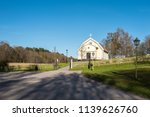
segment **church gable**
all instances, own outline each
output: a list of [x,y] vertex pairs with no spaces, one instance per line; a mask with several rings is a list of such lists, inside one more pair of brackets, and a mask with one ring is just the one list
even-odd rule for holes
[[[92,38],[90,36],[90,38],[83,42],[80,47],[79,49],[84,49],[82,48],[90,47],[87,49],[94,48],[97,50],[98,49],[104,50],[104,48],[96,41]],[[93,46],[93,47],[92,48],[92,46]]]
[[[101,44],[100,44],[90,36],[87,40],[83,42],[78,50],[78,58],[79,60],[86,59],[90,59],[88,58],[95,59],[102,59],[106,58],[106,57],[108,53],[105,53],[105,50],[102,45],[101,47]],[[105,54],[105,58],[104,56]]]

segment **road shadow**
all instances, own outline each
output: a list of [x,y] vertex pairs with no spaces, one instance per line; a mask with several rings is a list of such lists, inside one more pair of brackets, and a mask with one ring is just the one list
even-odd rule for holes
[[35,74],[39,73],[41,72],[35,72],[37,71],[33,72],[29,72],[19,71],[17,72],[0,72],[0,81],[5,80],[19,79],[22,79],[20,78],[24,77]]
[[106,85],[87,78],[77,73],[66,74],[62,73],[60,74],[59,74],[54,77],[49,77],[40,79],[34,78],[19,79],[5,82],[1,82],[0,87],[0,99],[8,99],[27,100],[102,100],[121,99],[142,99],[137,96],[124,92],[114,88],[111,86]]

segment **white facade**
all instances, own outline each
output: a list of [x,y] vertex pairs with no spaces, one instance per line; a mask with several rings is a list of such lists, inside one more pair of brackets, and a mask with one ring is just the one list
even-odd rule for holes
[[108,52],[102,47],[100,43],[99,43],[90,36],[87,40],[83,42],[78,50],[78,60],[86,60],[90,58],[91,59],[102,60],[100,59],[107,60],[109,59],[108,54]]

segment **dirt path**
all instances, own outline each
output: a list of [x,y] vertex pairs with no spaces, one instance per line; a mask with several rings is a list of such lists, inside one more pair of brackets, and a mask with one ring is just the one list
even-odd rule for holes
[[115,88],[111,86],[105,85],[99,82],[86,78],[82,75],[80,71],[69,71],[67,66],[64,68],[54,71],[44,72],[40,73],[36,72],[16,72],[4,73],[0,73],[0,99],[24,99],[22,100],[29,99],[41,100],[46,99],[46,100],[53,99],[59,99],[64,100],[69,99],[67,100],[74,99],[79,99],[77,100],[83,99],[87,100],[88,99],[92,100],[95,99],[145,99],[143,98],[130,93],[124,92]]

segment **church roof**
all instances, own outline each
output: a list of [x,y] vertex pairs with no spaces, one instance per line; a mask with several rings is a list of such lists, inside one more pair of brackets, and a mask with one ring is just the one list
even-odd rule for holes
[[101,48],[105,51],[104,52],[108,53],[107,49],[100,43],[96,41],[96,40],[92,38],[92,35],[90,35],[89,38],[84,41],[81,45],[79,49],[81,48],[83,44],[91,40],[95,42],[95,44],[96,42],[98,46],[99,44],[100,48]]

